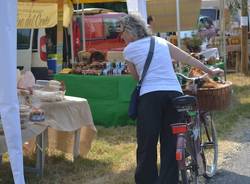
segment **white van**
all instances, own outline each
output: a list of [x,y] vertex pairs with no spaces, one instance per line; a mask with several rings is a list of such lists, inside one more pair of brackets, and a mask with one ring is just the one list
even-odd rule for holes
[[46,38],[45,29],[18,29],[17,32],[17,67],[26,71],[33,71],[34,75],[42,71],[46,71],[47,69],[47,63],[46,42]]
[[220,1],[218,0],[202,0],[201,3],[201,8],[200,13],[201,17],[208,17],[212,20],[214,25],[216,25],[214,26],[218,28],[220,27],[219,23],[220,15]]
[[[49,79],[49,73],[53,73],[53,71],[48,70],[47,60],[51,55],[55,55],[57,51],[56,48],[56,26],[51,28],[29,29],[18,29],[17,32],[17,68],[24,69],[24,71],[32,71],[36,79]],[[71,57],[70,37],[67,29],[64,29],[63,40],[63,60],[65,63],[67,66]]]

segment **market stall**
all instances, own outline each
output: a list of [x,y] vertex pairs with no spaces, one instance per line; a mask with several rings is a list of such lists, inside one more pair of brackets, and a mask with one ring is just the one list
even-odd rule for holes
[[[65,96],[65,90],[67,90],[63,82],[52,80],[35,80],[31,72],[26,72],[18,76],[18,93],[20,108],[21,126],[25,125],[24,128],[29,127],[29,121],[33,122],[33,124],[43,124],[48,126],[49,130],[48,132],[49,148],[58,149],[71,154],[75,157],[81,155],[85,157],[91,147],[91,143],[96,133],[96,130],[87,99]],[[69,135],[60,135],[60,132],[67,132]],[[61,140],[64,140],[62,144]]]
[[[0,50],[2,61],[9,61],[7,62],[1,62],[0,73],[2,79],[0,82],[0,111],[2,127],[4,131],[7,149],[8,149],[11,166],[15,183],[21,184],[25,183],[24,179],[23,168],[22,140],[21,136],[20,109],[18,102],[16,84],[16,54],[12,54],[16,52],[16,38],[17,8],[17,1],[9,0],[11,1],[1,1],[0,5],[1,13],[0,24],[2,28],[0,32],[1,37]],[[39,2],[55,3],[59,2],[55,0],[51,0],[43,1],[45,0]],[[30,2],[34,3],[38,1],[32,0],[24,0],[21,2]],[[9,80],[2,80],[7,78]],[[56,15],[56,11],[54,14]]]

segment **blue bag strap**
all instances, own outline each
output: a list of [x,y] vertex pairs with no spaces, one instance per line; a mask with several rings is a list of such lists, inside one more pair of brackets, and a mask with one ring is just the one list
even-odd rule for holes
[[142,83],[144,78],[146,75],[147,71],[149,67],[153,56],[155,45],[155,38],[152,36],[150,40],[150,46],[146,61],[144,65],[144,66],[141,78],[137,85],[138,86],[140,87]]

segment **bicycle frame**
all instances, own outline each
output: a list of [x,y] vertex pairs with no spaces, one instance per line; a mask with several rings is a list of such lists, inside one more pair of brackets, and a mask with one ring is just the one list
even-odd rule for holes
[[[218,149],[216,135],[216,131],[213,124],[212,117],[210,122],[206,119],[210,116],[209,112],[204,112],[199,109],[199,104],[196,97],[198,86],[202,81],[206,74],[202,76],[195,78],[189,78],[181,74],[178,74],[179,76],[192,81],[192,92],[194,96],[187,95],[173,99],[173,103],[176,108],[177,112],[184,112],[185,116],[181,123],[176,123],[171,125],[173,135],[176,135],[177,140],[176,147],[176,158],[181,175],[182,181],[184,184],[188,184],[192,180],[195,184],[199,183],[198,177],[202,175],[207,178],[211,178],[215,174],[217,165]],[[209,152],[211,146],[213,153],[212,158],[213,158],[212,162],[207,160]],[[212,127],[209,130],[209,124]],[[203,135],[205,136],[203,141]]]
[[197,168],[198,168],[197,158],[197,154],[199,154],[201,150],[200,143],[200,128],[199,111],[195,111],[195,113],[194,117],[191,117],[187,112],[185,119],[186,123],[179,123],[173,124],[171,125],[172,129],[172,133],[176,135],[177,136],[176,157],[176,161],[177,159],[179,169],[182,170],[187,169],[188,165],[187,166],[185,162],[186,154],[185,150],[189,149],[189,153],[193,159],[191,164]]

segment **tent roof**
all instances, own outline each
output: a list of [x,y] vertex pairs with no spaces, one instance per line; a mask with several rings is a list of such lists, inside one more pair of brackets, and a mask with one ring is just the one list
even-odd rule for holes
[[[62,15],[63,23],[63,25],[67,28],[70,23],[73,11],[72,3],[83,3],[114,2],[127,2],[124,0],[18,0],[18,28],[35,28],[48,27],[52,27],[57,24],[58,20],[57,16],[52,16],[56,14],[54,13],[61,12],[62,8],[57,9],[57,3],[60,2],[64,2],[63,14],[58,15]],[[39,17],[41,21],[40,22],[36,21],[37,17]],[[45,20],[47,21],[42,21]],[[60,19],[61,16],[59,18]]]
[[73,2],[74,4],[79,3],[99,3],[114,2],[126,2],[126,0],[73,0]]
[[[81,3],[99,3],[114,2],[126,2],[126,0],[64,0],[64,2],[73,2],[74,4]],[[17,0],[20,2],[32,2],[47,3],[56,3],[59,1],[57,0]]]

